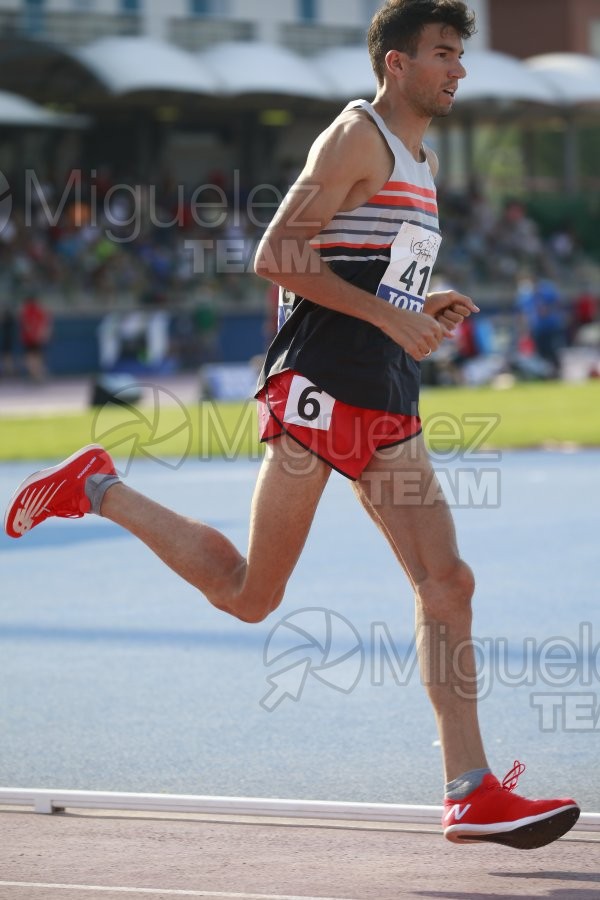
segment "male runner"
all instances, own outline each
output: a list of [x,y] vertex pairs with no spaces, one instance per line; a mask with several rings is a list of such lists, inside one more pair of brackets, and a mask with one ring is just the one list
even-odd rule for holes
[[[418,414],[419,365],[466,316],[479,311],[470,299],[456,292],[428,293],[428,284],[440,239],[433,177],[438,161],[422,142],[430,120],[450,113],[459,81],[464,77],[463,42],[474,30],[473,16],[461,0],[389,0],[375,16],[369,31],[369,48],[378,84],[374,102],[353,101],[315,141],[304,169],[274,219],[257,254],[256,272],[281,285],[280,329],[268,351],[258,393],[262,439],[268,441],[252,504],[249,546],[246,558],[217,530],[166,509],[120,482],[108,453],[96,445],[83,449],[58,466],[33,475],[18,488],[6,512],[5,529],[16,538],[49,517],[98,513],[130,530],[216,607],[247,622],[260,622],[280,604],[332,467],[352,478],[356,495],[389,542],[415,591],[417,643],[422,673],[438,672],[438,678],[424,678],[439,726],[446,781],[444,835],[453,842],[492,841],[520,848],[538,848],[572,828],[580,812],[574,800],[529,800],[512,793],[523,767],[518,762],[501,784],[488,768],[479,730],[476,701],[470,694],[476,668],[472,652],[458,673],[449,665],[455,646],[469,646],[473,574],[459,556],[452,519],[446,501],[427,502],[435,476],[424,446]],[[410,479],[410,503],[398,501],[398,487]],[[414,484],[419,485],[423,502],[415,505]]]

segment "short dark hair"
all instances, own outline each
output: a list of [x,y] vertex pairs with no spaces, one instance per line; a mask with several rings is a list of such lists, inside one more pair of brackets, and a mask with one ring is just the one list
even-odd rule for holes
[[426,25],[438,23],[453,27],[463,39],[470,38],[475,31],[475,15],[462,0],[388,0],[385,4],[375,15],[370,26],[367,39],[372,65],[379,84],[383,84],[385,69],[385,57],[390,50],[398,50],[415,57],[422,31]]

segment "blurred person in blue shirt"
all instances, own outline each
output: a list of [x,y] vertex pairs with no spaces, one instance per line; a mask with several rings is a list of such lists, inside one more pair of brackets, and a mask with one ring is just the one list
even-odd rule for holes
[[517,290],[516,306],[523,319],[537,355],[551,366],[551,375],[556,378],[560,371],[560,349],[565,345],[565,333],[561,303],[561,295],[556,285],[550,279],[540,279],[536,280],[526,277],[520,280]]

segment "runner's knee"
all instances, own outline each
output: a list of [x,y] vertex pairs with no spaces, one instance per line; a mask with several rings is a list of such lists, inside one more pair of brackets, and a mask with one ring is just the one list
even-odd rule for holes
[[258,595],[250,596],[242,594],[235,600],[229,608],[230,613],[243,622],[249,624],[258,624],[265,620],[280,604],[284,594],[284,587],[270,592],[263,591]]
[[458,558],[452,568],[440,575],[428,576],[417,587],[417,597],[426,615],[440,621],[446,621],[457,615],[464,615],[471,612],[471,601],[473,596],[475,584],[473,573],[469,566]]

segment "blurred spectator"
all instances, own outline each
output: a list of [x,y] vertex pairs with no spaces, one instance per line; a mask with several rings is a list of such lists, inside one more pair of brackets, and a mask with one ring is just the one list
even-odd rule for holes
[[12,376],[15,372],[15,357],[17,330],[17,322],[15,314],[10,305],[6,305],[0,312],[0,364],[2,376]]
[[[573,303],[571,325],[571,343],[579,347],[588,347],[600,352],[600,299],[589,287],[576,297]],[[597,372],[600,372],[600,358],[597,358]]]
[[538,356],[549,365],[549,375],[556,377],[560,370],[559,350],[566,344],[566,332],[560,305],[561,297],[557,286],[548,279],[533,280],[525,276],[518,282],[516,306],[525,328],[520,340],[529,337]]
[[123,312],[111,312],[104,317],[98,328],[98,338],[100,365],[103,371],[113,373],[126,373],[137,375],[156,373],[171,373],[176,367],[177,361],[173,358],[170,334],[171,318],[164,310],[158,308],[147,310],[130,310]]
[[235,301],[244,301],[258,286],[250,264],[257,239],[262,235],[251,231],[244,210],[235,210],[236,197],[229,197],[229,210],[216,206],[214,221],[210,217],[210,204],[225,198],[223,173],[212,172],[207,184],[213,183],[219,192],[208,201],[205,193],[196,198],[167,175],[157,184],[134,183],[131,178],[117,177],[103,166],[92,185],[80,168],[69,172],[65,183],[54,183],[47,177],[36,181],[28,199],[15,204],[13,215],[0,235],[1,278],[14,290],[38,294],[58,302],[116,304],[124,299],[133,306],[145,292],[159,288],[169,305],[196,299],[197,290],[207,287],[211,291],[217,283],[223,296]]
[[[138,183],[101,165],[93,179],[78,167],[68,173],[62,183],[45,174],[35,183],[27,210],[16,202],[12,217],[0,237],[3,278],[26,293],[34,292],[62,302],[117,304],[123,299],[135,306],[141,294],[158,287],[170,305],[195,301],[198,290],[216,288],[224,301],[243,302],[250,294],[258,304],[262,289],[252,275],[251,258],[269,217],[273,192],[255,196],[251,216],[247,207],[248,186],[240,183],[238,192],[232,190],[223,171],[214,170],[198,183],[215,186],[212,193],[206,189],[197,196],[167,172],[154,184]],[[583,258],[574,228],[568,221],[545,241],[521,200],[507,200],[499,211],[474,181],[464,192],[448,192],[441,184],[438,198],[445,236],[438,261],[452,285],[467,291],[491,281],[509,287],[523,266],[572,284],[572,270]],[[281,177],[284,190],[294,167],[287,160]]]
[[499,273],[506,276],[514,276],[519,268],[526,264],[538,268],[542,262],[543,252],[543,246],[536,223],[528,216],[523,205],[517,201],[511,200],[506,203],[492,235],[495,251],[495,258]]
[[550,251],[558,272],[562,274],[567,274],[576,262],[578,250],[578,243],[572,226],[565,225],[550,236],[548,243]]
[[211,302],[203,302],[192,308],[181,310],[172,317],[170,325],[170,341],[173,358],[177,365],[185,369],[197,368],[218,358],[217,345],[217,332],[218,320]]
[[[178,365],[191,366],[216,356],[215,317],[251,302],[255,311],[264,310],[265,341],[274,329],[276,290],[265,295],[264,284],[252,275],[251,258],[269,217],[272,194],[248,194],[248,184],[230,185],[225,170],[198,174],[198,184],[215,186],[198,194],[165,171],[155,183],[141,184],[103,165],[93,178],[76,167],[61,181],[44,172],[33,189],[29,210],[24,199],[15,197],[12,217],[0,234],[0,308],[3,298],[37,295],[52,305],[94,306],[119,316],[136,311],[168,313],[170,346]],[[600,274],[594,263],[586,259],[576,228],[567,218],[547,237],[522,201],[513,198],[500,203],[492,202],[474,181],[465,192],[439,189],[438,199],[444,234],[438,266],[448,284],[482,301],[488,315],[466,323],[435,364],[443,379],[454,383],[468,380],[470,371],[484,372],[486,359],[500,356],[507,347],[498,347],[496,330],[528,364],[527,372],[538,378],[557,371],[558,352],[566,340],[582,342],[585,329],[597,329]],[[129,359],[143,365],[148,352],[137,329],[123,335],[106,327],[105,349],[120,345]],[[0,319],[0,364],[4,372],[10,371],[10,317]],[[523,271],[531,272],[531,285],[521,284],[516,305],[512,303],[515,279]],[[282,192],[295,173],[293,162],[286,160],[280,174]],[[573,296],[573,285],[586,283],[591,287]],[[585,339],[597,343],[595,330]],[[39,362],[44,353],[33,351]]]
[[600,306],[598,297],[594,295],[589,287],[575,298],[573,305],[573,322],[575,330],[587,325],[591,324],[597,320],[599,312]]
[[35,296],[28,296],[23,304],[20,316],[20,334],[24,355],[26,370],[31,380],[38,383],[44,380],[46,373],[44,358],[45,349],[50,339],[52,328],[52,320],[49,313]]

